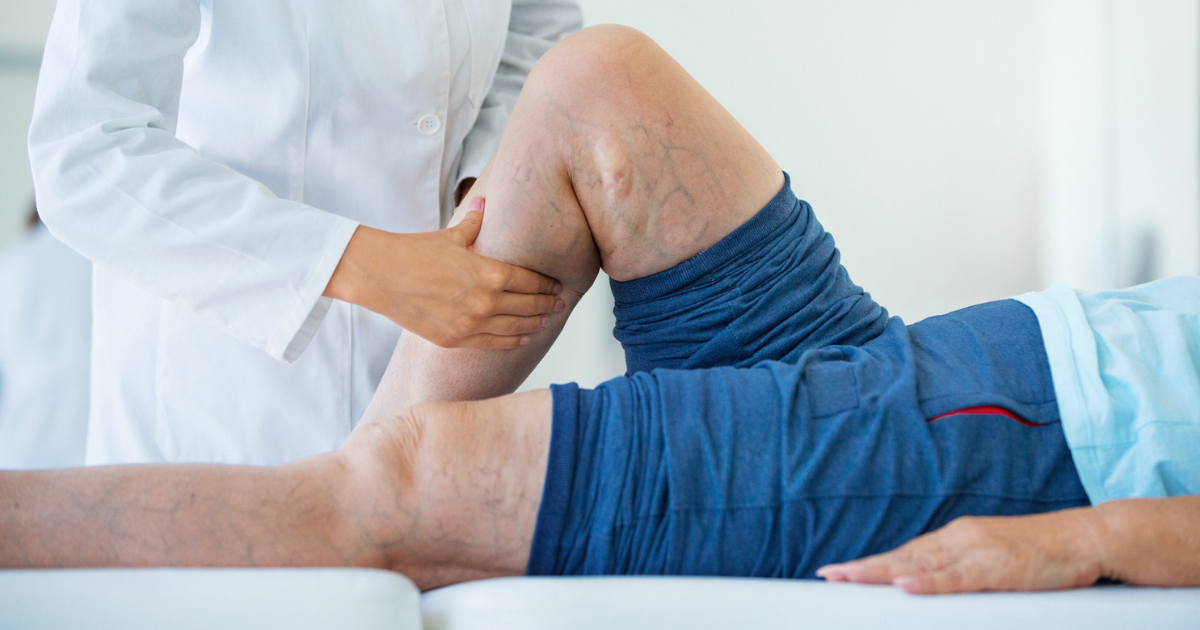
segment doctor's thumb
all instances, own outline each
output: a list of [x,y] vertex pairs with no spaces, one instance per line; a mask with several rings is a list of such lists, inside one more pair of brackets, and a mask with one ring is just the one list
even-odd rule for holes
[[482,227],[484,202],[482,198],[476,197],[470,200],[467,213],[458,224],[448,229],[453,240],[458,244],[464,247],[470,247],[475,241]]

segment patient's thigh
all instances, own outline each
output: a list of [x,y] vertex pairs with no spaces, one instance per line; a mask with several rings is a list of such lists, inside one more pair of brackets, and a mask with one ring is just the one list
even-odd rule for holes
[[[555,391],[554,432],[540,523],[528,568],[533,574],[680,574],[812,578],[818,566],[889,550],[958,516],[1028,514],[1089,504],[1058,421],[1050,375],[1035,315],[1021,304],[1008,301],[931,319],[910,328],[894,319],[883,334],[860,346],[830,346],[807,352],[797,363],[763,362],[749,368],[656,370],[610,381],[591,391],[559,386]],[[1027,420],[1020,422],[994,409],[1003,408]]]

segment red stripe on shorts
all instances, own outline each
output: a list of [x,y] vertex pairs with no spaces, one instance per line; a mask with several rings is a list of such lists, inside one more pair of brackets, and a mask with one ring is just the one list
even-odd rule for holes
[[961,409],[940,414],[926,421],[931,422],[950,416],[959,415],[999,415],[1004,416],[1016,421],[1025,426],[1035,427],[1040,426],[1023,418],[1009,410],[1001,407],[993,406],[980,406]]

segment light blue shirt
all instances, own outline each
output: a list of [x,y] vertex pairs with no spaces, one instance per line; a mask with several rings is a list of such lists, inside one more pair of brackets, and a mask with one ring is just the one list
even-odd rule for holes
[[1128,497],[1155,497],[1200,494],[1200,277],[1179,277],[1117,291],[1078,292],[1061,285],[1015,297],[1035,311],[1043,335],[1066,438],[1085,490],[1093,503]]

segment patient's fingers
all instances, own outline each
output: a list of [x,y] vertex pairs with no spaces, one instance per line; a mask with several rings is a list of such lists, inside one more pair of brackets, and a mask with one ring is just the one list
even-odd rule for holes
[[942,567],[948,556],[943,545],[945,537],[944,529],[920,536],[889,552],[866,557],[852,562],[830,565],[818,569],[817,575],[829,581],[851,582],[870,584],[890,584],[898,576],[921,572],[936,570]]
[[891,583],[911,594],[944,594],[986,590],[1003,590],[990,583],[986,571],[977,563],[966,563],[941,570],[898,577]]
[[928,553],[923,547],[927,547],[927,539],[921,536],[893,551],[864,558],[851,562],[824,566],[817,570],[816,574],[826,580],[834,582],[850,582],[866,584],[890,584],[898,576],[939,569],[940,565],[936,557]]

